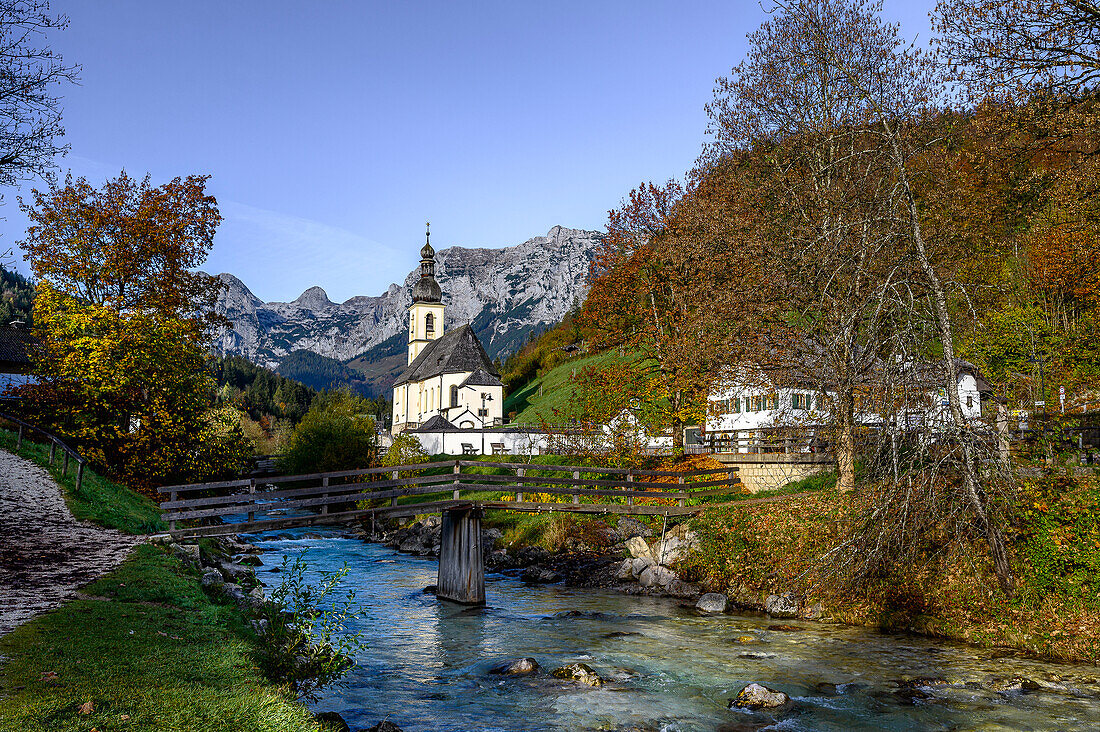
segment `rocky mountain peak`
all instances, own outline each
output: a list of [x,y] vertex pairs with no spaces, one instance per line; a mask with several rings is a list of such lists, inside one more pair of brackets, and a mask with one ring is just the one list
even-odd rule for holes
[[312,286],[303,292],[293,303],[300,308],[316,311],[325,309],[334,305],[329,299],[325,290],[318,286]]

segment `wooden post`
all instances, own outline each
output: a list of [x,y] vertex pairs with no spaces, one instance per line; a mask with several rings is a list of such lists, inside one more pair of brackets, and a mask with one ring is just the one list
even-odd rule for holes
[[247,520],[250,522],[254,521],[255,516],[254,507],[254,496],[256,487],[255,483],[255,479],[250,479],[248,488],[249,498],[249,508],[254,510],[250,510],[247,515]]
[[67,475],[67,472],[69,464],[69,454],[67,450],[64,451],[63,468],[63,476]]
[[[178,492],[173,489],[170,493],[170,501],[175,502],[177,499]],[[169,523],[169,530],[173,532],[176,528],[176,520],[172,519]],[[177,510],[174,507],[172,510],[173,511]]]
[[[326,516],[329,512],[329,505],[326,503],[321,506],[321,514]],[[327,488],[329,485],[329,476],[322,476],[322,487]],[[329,493],[327,491],[322,494],[322,497],[326,499],[329,497]]]
[[[525,472],[526,472],[524,468],[516,468],[516,474],[520,484],[522,487],[522,480],[525,476]],[[515,496],[516,502],[522,502],[523,500],[524,494],[522,490],[516,492]]]
[[[572,503],[575,505],[579,504],[579,494],[575,493],[572,496]],[[573,471],[573,479],[579,481],[580,479],[580,471]]]
[[[631,470],[628,470],[626,480],[628,484],[633,482],[633,474]],[[633,495],[627,495],[627,506],[634,506],[634,499]],[[628,490],[632,490],[632,486],[628,486]]]
[[17,449],[20,449],[22,444],[24,431],[23,425],[19,425],[17,432],[17,446],[16,444]]
[[[396,496],[391,497],[390,506],[398,506],[398,497]],[[392,479],[395,481],[399,479],[400,471],[394,470],[392,473]]]
[[57,445],[56,440],[51,438],[49,458],[49,464],[52,466],[54,462],[55,458],[56,449]]
[[476,509],[444,510],[442,517],[439,563],[436,594],[438,598],[471,605],[485,605],[484,569],[481,536],[480,512]]
[[[678,505],[681,507],[686,507],[686,501],[687,493],[685,489],[681,487],[681,496],[678,501]],[[685,482],[684,477],[680,476],[678,480],[679,485],[684,486]],[[667,520],[667,513],[666,516],[666,522]]]
[[84,468],[84,462],[79,460],[77,465],[76,482],[76,493],[79,494],[81,490]]
[[[454,483],[457,484],[460,482],[460,478],[461,468],[459,460],[456,460],[454,465],[453,472],[455,476]],[[460,492],[456,487],[453,491],[453,499],[458,501]]]

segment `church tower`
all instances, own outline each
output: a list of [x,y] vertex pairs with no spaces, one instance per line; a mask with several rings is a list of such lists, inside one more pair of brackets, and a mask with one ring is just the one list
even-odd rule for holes
[[444,323],[444,308],[441,289],[435,278],[434,250],[430,244],[430,222],[426,231],[426,242],[421,251],[420,279],[412,288],[412,303],[409,308],[409,333],[408,364],[412,363],[427,344],[443,335]]

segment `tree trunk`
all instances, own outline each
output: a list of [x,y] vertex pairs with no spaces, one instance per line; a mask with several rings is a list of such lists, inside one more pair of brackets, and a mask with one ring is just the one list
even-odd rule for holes
[[835,447],[838,479],[837,485],[840,492],[850,492],[856,489],[855,465],[856,447],[854,417],[854,400],[850,389],[843,389],[838,395],[837,402],[838,412],[836,416],[837,420],[837,438]]

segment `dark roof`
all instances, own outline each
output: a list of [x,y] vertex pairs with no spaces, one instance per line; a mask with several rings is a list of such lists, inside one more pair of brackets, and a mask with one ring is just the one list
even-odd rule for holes
[[394,387],[409,382],[418,382],[449,373],[475,372],[480,368],[493,376],[497,375],[491,362],[471,326],[467,324],[446,333],[441,337],[430,342],[413,362],[400,375],[395,382]]
[[483,368],[478,368],[460,384],[460,387],[471,386],[503,386],[502,381],[496,376],[488,372]]
[[0,361],[9,363],[24,364],[30,364],[30,352],[38,342],[30,331],[24,329],[8,327],[2,327],[0,331]]
[[412,290],[412,302],[427,302],[436,303],[441,302],[442,293],[439,284],[432,276],[424,275],[417,281]]
[[416,429],[413,432],[448,430],[458,429],[457,427],[440,415],[434,415]]

